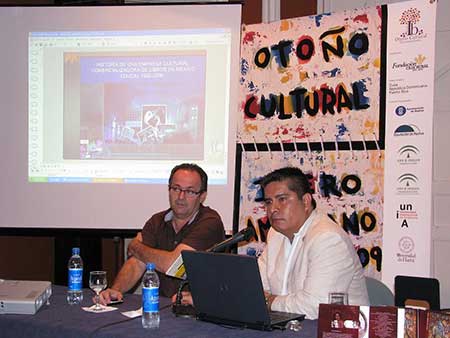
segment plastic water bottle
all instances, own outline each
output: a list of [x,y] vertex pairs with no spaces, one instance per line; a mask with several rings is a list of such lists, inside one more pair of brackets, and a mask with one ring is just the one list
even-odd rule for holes
[[80,304],[83,299],[82,283],[83,281],[83,262],[80,256],[80,250],[77,246],[72,249],[72,255],[68,263],[68,283],[67,300],[70,305],[76,304]]
[[160,319],[159,308],[159,278],[155,270],[155,265],[152,263],[147,263],[146,267],[146,271],[143,277],[142,282],[142,324],[143,328],[159,328]]

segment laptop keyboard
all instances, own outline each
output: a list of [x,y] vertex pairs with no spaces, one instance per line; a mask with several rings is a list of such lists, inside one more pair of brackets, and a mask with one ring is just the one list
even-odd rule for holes
[[269,312],[270,322],[272,323],[276,323],[288,320],[291,318],[290,314],[285,313],[283,312],[271,311]]

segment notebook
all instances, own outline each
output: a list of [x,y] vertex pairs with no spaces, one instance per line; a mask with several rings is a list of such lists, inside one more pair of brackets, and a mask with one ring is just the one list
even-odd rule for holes
[[264,293],[256,257],[251,256],[193,251],[183,251],[182,255],[195,308],[197,319],[225,325],[264,330],[271,330],[275,328],[285,328],[287,323],[292,320],[303,320],[306,315],[271,311],[266,306]]

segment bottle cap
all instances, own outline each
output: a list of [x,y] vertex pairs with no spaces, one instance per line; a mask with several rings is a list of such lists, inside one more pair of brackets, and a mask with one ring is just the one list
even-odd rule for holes
[[147,263],[146,266],[146,270],[155,270],[155,264],[153,263]]
[[72,255],[79,255],[80,253],[80,248],[78,247],[74,247],[72,250]]

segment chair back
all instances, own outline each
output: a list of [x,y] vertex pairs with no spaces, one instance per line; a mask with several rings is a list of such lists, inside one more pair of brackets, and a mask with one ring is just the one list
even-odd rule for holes
[[439,281],[434,278],[429,278],[410,276],[403,276],[399,275],[395,277],[395,305],[399,307],[405,307],[405,305],[410,305],[424,307],[429,306],[429,309],[434,310],[440,310],[440,292]]
[[394,296],[391,290],[382,282],[374,278],[370,277],[365,277],[366,283],[369,299],[369,305],[374,306],[384,306],[382,305],[390,306],[394,306]]

